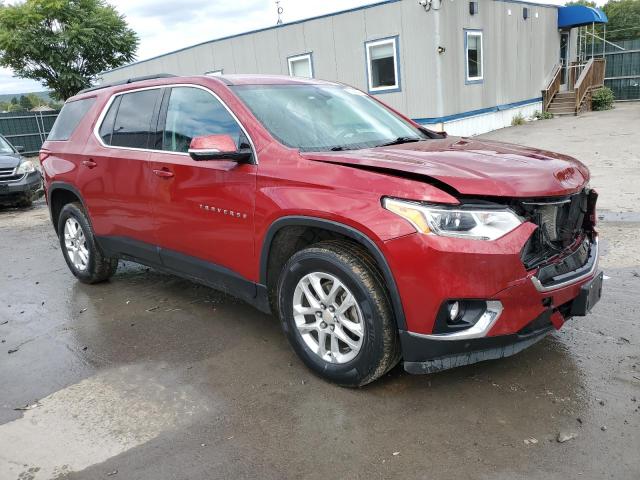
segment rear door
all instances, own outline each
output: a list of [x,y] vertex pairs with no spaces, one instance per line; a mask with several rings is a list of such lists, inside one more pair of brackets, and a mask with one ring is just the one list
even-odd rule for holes
[[220,273],[219,277],[234,280],[250,279],[254,256],[253,221],[257,166],[253,163],[238,163],[229,160],[195,161],[187,153],[192,137],[226,133],[242,148],[251,148],[247,134],[225,104],[209,90],[194,86],[175,86],[165,92],[159,123],[158,150],[152,154],[151,163],[154,174],[154,216],[156,220],[157,242],[161,247],[162,262],[167,266],[213,283],[213,277]]
[[85,182],[82,193],[90,208],[96,233],[107,248],[122,254],[134,256],[141,260],[153,263],[160,263],[155,244],[154,226],[151,210],[152,183],[149,156],[162,95],[163,88],[149,88],[117,94],[112,97],[97,124],[96,133],[98,146],[88,147],[83,164],[86,177],[91,177],[91,181]]

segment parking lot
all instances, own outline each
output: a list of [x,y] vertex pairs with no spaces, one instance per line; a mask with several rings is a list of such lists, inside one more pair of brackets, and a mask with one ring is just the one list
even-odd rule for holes
[[64,478],[78,479],[347,478],[511,479],[640,478],[640,202],[640,104],[619,104],[615,110],[541,121],[493,132],[484,137],[555,150],[575,156],[592,168],[592,185],[600,192],[602,259],[606,280],[602,299],[589,316],[575,319],[533,347],[513,357],[424,376],[407,375],[400,365],[380,380],[362,389],[343,389],[316,378],[296,359],[276,320],[227,295],[123,261],[110,283],[91,286],[78,283],[67,269],[42,199],[29,210],[0,210],[0,480]]

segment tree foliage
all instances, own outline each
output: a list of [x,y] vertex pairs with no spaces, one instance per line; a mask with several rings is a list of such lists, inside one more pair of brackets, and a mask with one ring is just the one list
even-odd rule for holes
[[607,16],[609,21],[607,25],[607,39],[614,40],[623,40],[640,38],[640,0],[610,0],[604,5],[603,9]]
[[577,0],[575,1],[570,1],[565,4],[565,6],[575,6],[577,5],[591,7],[595,8],[597,5],[595,1],[585,0]]
[[54,98],[63,100],[90,86],[100,72],[126,64],[134,60],[138,42],[137,34],[128,27],[125,18],[103,0],[28,0],[14,5],[0,6],[0,66],[10,67],[18,77],[38,80],[50,89]]

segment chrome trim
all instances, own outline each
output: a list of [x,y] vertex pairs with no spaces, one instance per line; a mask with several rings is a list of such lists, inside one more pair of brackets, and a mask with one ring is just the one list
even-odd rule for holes
[[544,286],[536,276],[532,276],[531,280],[537,291],[545,293],[551,291],[571,285],[579,282],[593,275],[596,270],[597,270],[599,257],[599,241],[597,236],[591,246],[595,249],[595,259],[589,271],[584,274],[572,279],[556,284],[549,286]]
[[409,332],[409,335],[419,338],[448,341],[451,340],[464,340],[485,337],[499,318],[503,311],[503,306],[501,302],[496,300],[490,300],[486,302],[486,310],[475,325],[465,330],[452,333],[440,334],[424,334]]
[[109,109],[116,97],[129,93],[148,90],[178,87],[184,87],[197,88],[205,91],[209,93],[218,100],[238,124],[250,143],[255,160],[255,165],[259,164],[257,150],[251,137],[242,123],[235,114],[219,96],[209,88],[195,84],[178,83],[174,84],[166,84],[121,91],[112,94],[108,101],[103,108],[94,126],[93,131],[94,136],[102,147],[109,149],[115,149],[170,154],[189,157],[189,153],[139,148],[106,145],[102,140],[99,134],[100,127]]
[[18,182],[22,181],[28,174],[28,173],[21,174],[23,175],[17,178],[11,179],[8,178],[8,177],[16,175],[15,173],[9,176],[0,177],[0,183],[6,184]]
[[[191,149],[192,148],[188,149],[188,154],[209,154],[207,153],[215,154],[220,153],[222,152],[218,149]],[[224,152],[227,153],[236,153],[234,152]]]

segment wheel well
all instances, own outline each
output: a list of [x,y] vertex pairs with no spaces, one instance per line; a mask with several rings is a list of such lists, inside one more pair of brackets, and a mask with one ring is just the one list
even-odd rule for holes
[[266,267],[266,283],[271,311],[277,314],[277,282],[285,263],[297,252],[307,247],[322,241],[331,240],[343,240],[353,244],[367,254],[381,274],[380,267],[374,258],[369,254],[366,246],[354,239],[338,232],[320,227],[291,225],[279,229],[274,236],[268,250],[268,258]]
[[54,228],[57,232],[59,215],[61,211],[66,204],[76,202],[80,203],[80,200],[76,194],[71,191],[64,188],[58,188],[51,192],[50,202],[51,216]]

